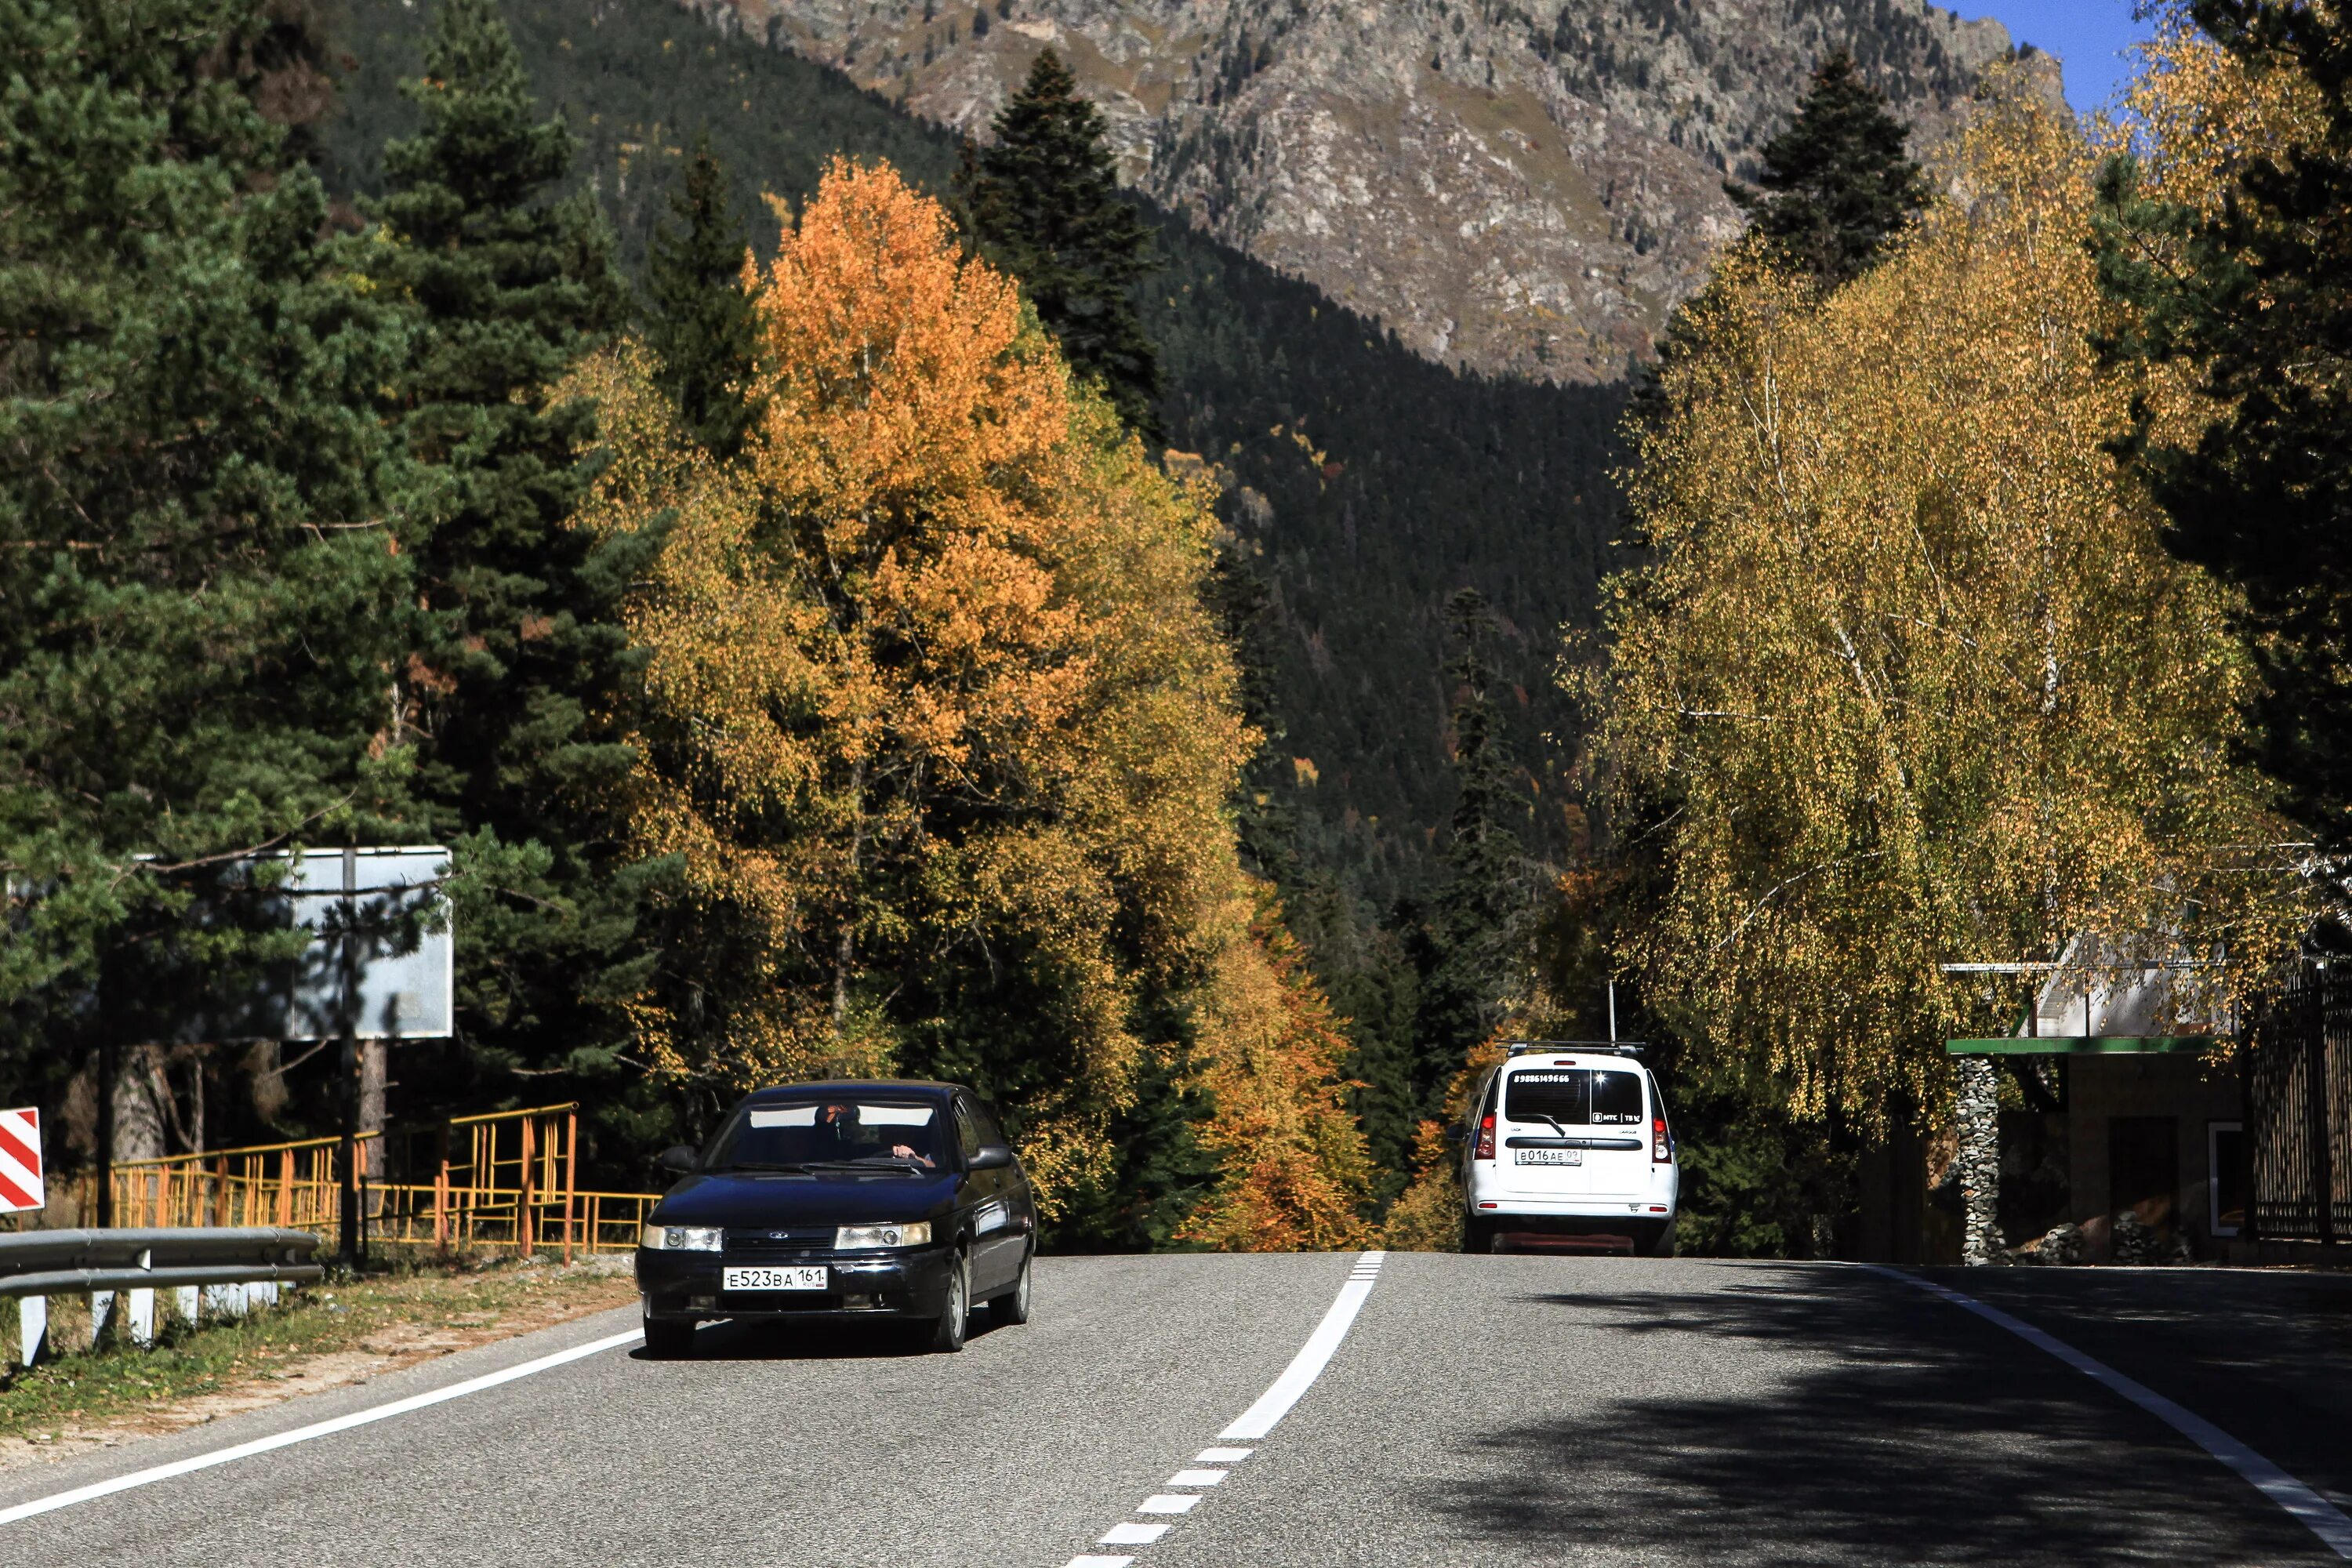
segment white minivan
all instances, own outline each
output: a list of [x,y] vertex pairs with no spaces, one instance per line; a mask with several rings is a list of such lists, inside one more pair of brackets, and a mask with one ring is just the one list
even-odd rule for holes
[[1518,1237],[1579,1237],[1599,1245],[1619,1243],[1645,1257],[1671,1254],[1679,1179],[1666,1107],[1651,1073],[1626,1046],[1519,1044],[1476,1084],[1462,1138],[1465,1252],[1501,1251]]

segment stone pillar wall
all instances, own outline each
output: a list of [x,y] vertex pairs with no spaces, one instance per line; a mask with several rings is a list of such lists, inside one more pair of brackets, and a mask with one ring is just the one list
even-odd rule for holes
[[1999,1171],[1999,1100],[1996,1068],[1989,1057],[1963,1057],[1957,1059],[1958,1079],[1955,1110],[1958,1147],[1956,1158],[1964,1207],[1963,1260],[1969,1265],[1988,1265],[1998,1260],[2003,1247],[1997,1220]]

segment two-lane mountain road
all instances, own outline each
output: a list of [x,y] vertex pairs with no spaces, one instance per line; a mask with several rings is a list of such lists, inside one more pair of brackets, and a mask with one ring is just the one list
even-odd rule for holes
[[1938,1271],[1916,1279],[1854,1265],[1382,1254],[1048,1258],[1038,1264],[1033,1323],[977,1333],[961,1355],[927,1355],[875,1333],[706,1325],[691,1361],[652,1362],[628,1338],[635,1313],[610,1314],[124,1448],[0,1475],[0,1563],[26,1565],[416,1564],[887,1568],[1225,1568],[1258,1564],[2295,1563],[2352,1557],[2352,1279],[2199,1270]]

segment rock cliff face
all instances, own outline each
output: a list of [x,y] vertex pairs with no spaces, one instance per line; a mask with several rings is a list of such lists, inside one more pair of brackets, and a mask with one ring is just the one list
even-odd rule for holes
[[1756,150],[1780,127],[1817,58],[1844,43],[1927,141],[1949,124],[1980,68],[2011,51],[2006,29],[1916,0],[684,0],[713,21],[831,64],[923,116],[979,135],[1042,47],[1056,47],[1106,113],[1128,180],[1219,237],[1381,320],[1423,354],[1468,368],[1549,379],[1602,381],[1622,374],[1740,220],[1721,180],[1751,172]]

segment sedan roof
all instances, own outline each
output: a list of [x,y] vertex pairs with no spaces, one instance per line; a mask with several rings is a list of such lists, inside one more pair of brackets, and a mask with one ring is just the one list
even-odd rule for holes
[[921,1099],[943,1099],[959,1090],[962,1086],[934,1080],[827,1080],[770,1087],[756,1090],[747,1097],[750,1101],[761,1102],[776,1100],[824,1097],[893,1096]]

